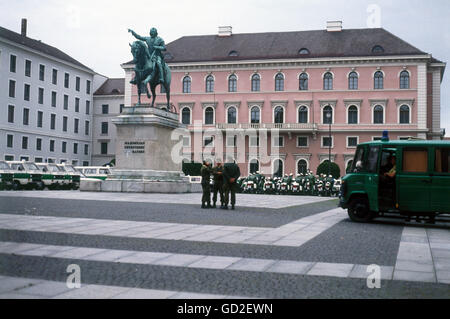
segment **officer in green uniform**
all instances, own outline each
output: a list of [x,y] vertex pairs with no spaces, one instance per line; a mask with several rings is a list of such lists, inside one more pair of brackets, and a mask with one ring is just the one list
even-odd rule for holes
[[219,193],[220,197],[221,207],[225,206],[224,205],[224,201],[223,180],[223,168],[222,161],[218,160],[215,167],[214,166],[212,170],[214,183],[213,188],[213,203],[212,207],[216,209],[217,193]]
[[235,209],[236,196],[235,195],[238,186],[237,184],[237,180],[240,176],[240,171],[239,166],[235,163],[233,159],[229,159],[227,163],[225,163],[223,172],[224,180],[225,202],[223,209],[228,209],[228,205],[230,198],[230,192],[231,194],[231,209]]
[[201,182],[203,194],[202,197],[202,204],[201,208],[211,208],[210,197],[210,175],[212,171],[210,165],[211,164],[207,161],[203,161],[203,164],[200,171],[202,179]]

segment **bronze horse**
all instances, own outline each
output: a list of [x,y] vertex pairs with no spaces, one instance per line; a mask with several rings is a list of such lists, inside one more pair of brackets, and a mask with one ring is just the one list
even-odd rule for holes
[[[159,85],[158,76],[154,76],[153,73],[156,75],[156,72],[153,72],[153,65],[151,58],[148,53],[148,51],[145,43],[141,41],[136,41],[130,45],[133,56],[133,63],[135,63],[135,78],[130,83],[137,85],[138,91],[138,107],[141,103],[141,93],[146,92],[148,99],[152,98],[151,107],[154,107],[154,102],[156,97],[155,88]],[[165,88],[167,103],[167,110],[171,111],[170,98],[171,71],[165,62],[163,68],[164,70],[164,76],[163,74],[164,82],[160,84]],[[150,85],[151,96],[148,89],[147,84]]]

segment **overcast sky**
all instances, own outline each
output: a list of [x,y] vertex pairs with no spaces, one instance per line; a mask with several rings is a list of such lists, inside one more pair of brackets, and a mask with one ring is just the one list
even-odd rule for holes
[[[423,51],[430,53],[436,58],[445,62],[450,61],[450,29],[448,22],[450,11],[450,0],[380,0],[250,0],[228,0],[224,1],[208,0],[193,0],[189,1],[171,0],[156,1],[142,0],[115,1],[97,0],[79,0],[75,1],[59,0],[0,0],[0,25],[13,31],[20,32],[20,18],[28,18],[28,36],[58,48],[99,73],[109,77],[124,77],[120,64],[131,59],[128,43],[134,40],[126,29],[131,28],[140,34],[147,34],[151,26],[157,27],[160,36],[168,43],[180,37],[187,35],[216,34],[218,25],[231,25],[234,33],[310,30],[324,29],[328,20],[343,20],[343,28],[382,27]],[[442,125],[446,130],[446,136],[450,136],[450,100],[449,69],[447,68],[441,88]]]

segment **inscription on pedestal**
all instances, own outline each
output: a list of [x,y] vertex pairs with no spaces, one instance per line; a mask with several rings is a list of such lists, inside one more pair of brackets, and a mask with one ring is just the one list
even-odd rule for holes
[[129,154],[144,154],[145,152],[145,142],[133,141],[125,141],[124,144],[124,153]]

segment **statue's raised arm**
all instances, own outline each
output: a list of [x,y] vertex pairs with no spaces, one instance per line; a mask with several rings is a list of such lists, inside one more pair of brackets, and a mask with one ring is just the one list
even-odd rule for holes
[[128,33],[129,32],[137,39],[142,41],[146,41],[146,38],[139,35],[132,30],[130,29],[128,29]]

